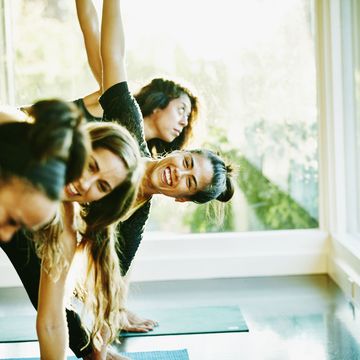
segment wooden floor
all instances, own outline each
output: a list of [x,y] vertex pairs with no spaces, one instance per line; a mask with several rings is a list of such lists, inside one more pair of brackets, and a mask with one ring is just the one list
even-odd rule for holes
[[[128,338],[116,348],[120,351],[145,351],[166,350],[187,348],[191,360],[294,360],[319,360],[326,359],[353,360],[360,359],[360,332],[359,309],[353,307],[344,297],[337,286],[325,274],[315,276],[299,276],[181,281],[166,282],[136,283],[132,284],[129,303],[129,308],[146,316],[146,309],[181,306],[239,305],[250,330],[249,333],[168,336]],[[18,311],[31,306],[21,289],[0,289],[0,311]],[[0,344],[0,358],[23,356],[30,357],[39,355],[37,343],[18,343],[16,344]]]

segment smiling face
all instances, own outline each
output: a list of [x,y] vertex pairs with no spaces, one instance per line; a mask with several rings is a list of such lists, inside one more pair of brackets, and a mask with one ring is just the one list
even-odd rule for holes
[[154,121],[152,123],[154,128],[153,131],[155,137],[167,142],[171,142],[180,135],[182,131],[188,124],[188,119],[191,112],[191,102],[189,96],[183,93],[180,97],[170,101],[166,108],[162,109],[158,108],[153,111],[152,117]]
[[63,200],[68,201],[74,201],[82,203],[95,201],[100,199],[108,194],[125,180],[128,172],[123,161],[116,155],[110,151],[104,148],[97,148],[91,152],[88,168],[84,170],[81,178],[69,184],[65,187]]
[[10,181],[0,186],[0,241],[9,241],[17,230],[23,227],[34,231],[38,230],[47,224],[54,218],[58,204],[58,202],[50,200],[41,192],[24,183],[22,180],[14,178]]
[[155,189],[157,193],[176,198],[177,201],[186,201],[188,197],[195,194],[199,191],[204,189],[211,184],[214,172],[211,162],[206,156],[199,154],[182,151],[175,152],[158,161],[152,169],[150,177],[151,186]]

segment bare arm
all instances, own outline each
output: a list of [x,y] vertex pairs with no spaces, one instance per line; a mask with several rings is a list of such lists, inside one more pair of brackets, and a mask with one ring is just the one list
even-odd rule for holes
[[101,89],[102,83],[102,66],[100,52],[100,32],[98,16],[96,9],[94,5],[93,1],[87,0],[76,0],[76,5],[77,15],[80,26],[82,32],[89,65],[94,76]]
[[[38,312],[36,326],[40,347],[41,358],[48,360],[59,360],[66,359],[66,352],[68,345],[68,333],[66,316],[65,311],[65,288],[66,280],[69,268],[64,269],[58,281],[54,282],[51,278],[42,267],[40,278],[39,298],[38,303]],[[73,214],[71,208],[65,220],[64,229],[59,240],[64,244],[64,253],[70,265],[74,255],[76,247],[76,234],[72,225]]]
[[104,0],[103,5],[101,32],[101,53],[103,68],[103,90],[105,91],[113,85],[126,80],[125,55],[125,40],[124,31],[119,0]]
[[13,107],[4,106],[0,106],[0,124],[10,122],[19,122],[26,121],[27,118],[25,114],[21,111]]

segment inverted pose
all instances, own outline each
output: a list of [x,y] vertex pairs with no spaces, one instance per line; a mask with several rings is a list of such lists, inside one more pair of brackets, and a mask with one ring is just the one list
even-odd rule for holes
[[[192,135],[194,125],[198,118],[199,106],[198,98],[190,88],[174,80],[161,78],[155,78],[139,90],[134,96],[140,107],[144,120],[144,135],[151,153],[161,154],[185,148]],[[100,40],[98,16],[94,5],[92,1],[76,0],[77,15],[82,32],[89,64],[93,74],[100,88],[102,87],[102,67],[100,51]],[[103,115],[103,110],[98,101],[101,94],[101,89],[83,98],[78,99],[74,102],[83,110],[88,121],[100,121]]]
[[[68,184],[64,189],[64,201],[61,224],[54,224],[41,231],[37,231],[33,237],[36,243],[37,252],[41,258],[40,287],[39,289],[39,270],[40,260],[35,259],[34,246],[30,248],[31,258],[24,260],[24,251],[27,251],[27,238],[22,233],[18,233],[13,242],[2,246],[17,270],[29,261],[36,263],[35,272],[19,273],[28,292],[27,284],[35,281],[39,290],[39,296],[31,291],[29,295],[34,305],[38,309],[37,326],[41,355],[47,359],[63,359],[67,345],[67,326],[65,316],[65,285],[68,271],[75,251],[83,250],[88,254],[89,262],[88,272],[92,271],[92,275],[87,277],[88,295],[92,291],[97,295],[87,307],[92,308],[95,320],[90,332],[95,348],[99,348],[103,342],[102,335],[105,327],[108,339],[113,339],[117,333],[121,324],[120,311],[124,295],[118,259],[115,249],[115,238],[109,227],[111,223],[122,218],[131,206],[136,194],[136,185],[140,175],[139,168],[140,158],[137,144],[125,129],[115,123],[93,123],[86,126],[92,145],[88,167],[77,182],[83,186],[83,197],[78,199],[82,203],[84,224],[81,242],[78,243],[79,230],[74,223],[77,214],[71,203],[67,201],[74,191],[72,185]],[[39,106],[36,104],[30,109],[30,113],[39,113]],[[53,136],[52,141],[59,141]]]

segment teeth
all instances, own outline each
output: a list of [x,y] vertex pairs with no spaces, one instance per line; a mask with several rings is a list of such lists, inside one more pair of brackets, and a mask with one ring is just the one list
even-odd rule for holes
[[71,182],[68,187],[69,187],[70,191],[74,194],[72,195],[79,195],[79,194],[75,187]]
[[168,185],[171,185],[172,184],[171,179],[170,169],[168,168],[166,168],[165,171],[166,181]]

